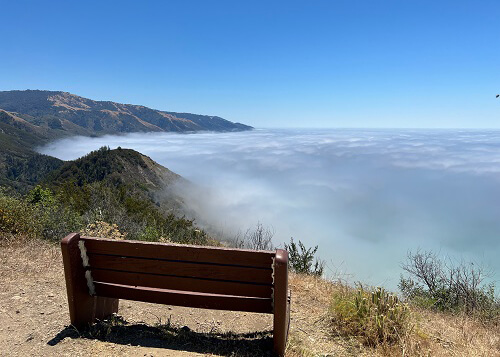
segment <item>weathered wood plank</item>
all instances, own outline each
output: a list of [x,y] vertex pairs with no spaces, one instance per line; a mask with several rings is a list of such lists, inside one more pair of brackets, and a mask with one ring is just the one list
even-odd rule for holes
[[156,274],[156,271],[149,274],[93,269],[92,274],[94,281],[104,282],[125,285],[147,287],[162,289],[179,290],[217,294],[221,294],[236,295],[254,297],[270,297],[272,293],[272,288],[271,284],[262,285],[262,284],[245,283],[211,280],[198,279],[187,277],[180,277],[168,276]]
[[272,284],[272,269],[255,268],[234,266],[229,268],[223,265],[211,265],[187,262],[134,258],[117,256],[94,254],[88,254],[91,268],[95,268],[142,273],[149,273],[153,272],[163,275],[213,279],[230,281],[247,282],[266,284]]
[[88,252],[93,253],[148,258],[160,258],[174,260],[188,260],[198,262],[244,266],[266,268],[271,268],[275,252],[267,251],[257,251],[226,248],[197,246],[191,245],[166,244],[149,242],[129,241],[125,240],[121,241],[88,237],[81,237]]
[[95,282],[96,293],[100,296],[112,298],[120,298],[139,301],[171,305],[212,309],[236,311],[258,312],[265,313],[272,313],[272,302],[271,298],[263,298],[208,294],[149,288],[142,288],[99,282]]
[[71,323],[78,328],[83,327],[92,322],[97,318],[101,319],[110,315],[118,311],[118,299],[112,299],[104,297],[90,296],[80,251],[78,244],[80,237],[78,233],[72,233],[64,238],[61,242],[64,269],[66,284],[70,318]]

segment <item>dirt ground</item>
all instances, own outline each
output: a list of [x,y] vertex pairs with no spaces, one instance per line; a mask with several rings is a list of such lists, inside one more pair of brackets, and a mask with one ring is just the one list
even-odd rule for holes
[[121,300],[118,315],[123,318],[111,323],[101,323],[89,331],[77,331],[69,325],[69,317],[61,255],[58,247],[42,241],[30,240],[21,243],[0,245],[0,356],[26,356],[30,355],[59,356],[186,356],[217,355],[264,355],[272,342],[272,315],[263,314],[219,311],[168,306]]
[[[118,317],[111,322],[103,322],[86,331],[77,331],[70,325],[61,254],[59,246],[38,240],[21,240],[17,237],[14,241],[0,240],[0,356],[201,356],[209,355],[232,356],[267,356],[272,346],[272,315],[187,308],[120,300]],[[317,336],[315,324],[320,324],[323,311],[318,304],[319,297],[309,293],[310,287],[306,281],[301,280],[299,291],[291,310],[291,343],[302,339],[301,335],[306,336],[307,343],[318,347],[322,340],[327,341],[329,336],[323,335]],[[310,296],[310,299],[300,299],[300,295]],[[290,281],[292,286],[294,282],[292,274]],[[297,355],[293,352],[286,355]]]
[[[58,246],[41,240],[24,240],[17,237],[13,242],[0,236],[0,356],[207,356],[269,356],[272,345],[272,315],[186,308],[121,300],[117,317],[109,321],[103,321],[84,331],[78,331],[70,326],[61,254]],[[353,338],[344,338],[333,334],[326,314],[335,284],[317,278],[290,274],[289,281],[292,292],[291,323],[286,356],[496,356],[500,356],[500,326],[488,327],[469,319],[423,311],[418,314],[415,330],[419,337],[410,339],[407,347],[385,350],[364,347]]]

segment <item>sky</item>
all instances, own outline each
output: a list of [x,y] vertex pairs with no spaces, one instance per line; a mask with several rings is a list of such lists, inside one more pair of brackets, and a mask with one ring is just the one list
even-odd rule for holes
[[63,90],[92,99],[145,105],[155,109],[213,115],[261,128],[292,127],[335,128],[339,127],[400,128],[500,128],[500,99],[494,99],[500,92],[500,4],[499,0],[471,1],[424,1],[420,0],[374,1],[370,0],[280,1],[27,1],[2,1],[0,76],[0,90],[27,89]]

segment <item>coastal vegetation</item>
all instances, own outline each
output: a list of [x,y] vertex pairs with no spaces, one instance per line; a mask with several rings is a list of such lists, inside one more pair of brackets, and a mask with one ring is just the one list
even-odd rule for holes
[[[30,93],[37,101],[23,105],[24,114],[0,111],[0,255],[5,263],[12,252],[30,253],[22,245],[30,247],[40,256],[45,251],[57,252],[56,243],[69,232],[110,238],[206,245],[230,245],[250,249],[273,249],[274,230],[259,223],[228,242],[215,239],[184,214],[182,199],[169,189],[174,183],[185,182],[181,177],[134,150],[103,147],[75,160],[67,162],[34,152],[34,146],[70,132],[90,135],[89,126],[77,120],[76,113],[93,104],[103,110],[135,110],[151,114],[144,107],[138,108],[107,102],[95,102],[59,92],[51,94],[50,114],[46,114],[46,93]],[[487,280],[486,270],[475,264],[441,259],[433,252],[410,252],[401,267],[404,273],[399,282],[400,295],[381,288],[325,277],[325,263],[316,256],[321,253],[319,246],[308,247],[300,240],[292,239],[283,245],[289,254],[292,295],[292,322],[288,353],[292,356],[313,356],[342,351],[340,355],[418,356],[439,355],[492,355],[500,353],[500,303],[493,283]],[[61,118],[61,107],[73,112],[71,118]],[[18,265],[27,264],[28,258],[18,257]],[[191,336],[186,329],[174,328],[176,332]],[[11,96],[0,96],[0,107]],[[99,333],[97,338],[106,340],[108,333]],[[158,333],[173,330],[159,326]],[[103,322],[106,331],[114,327]],[[94,128],[99,128],[98,121],[93,119]],[[438,330],[438,326],[446,326],[448,330]],[[63,134],[69,127],[76,130]],[[185,118],[197,119],[186,114]]]
[[[402,296],[392,293],[380,287],[370,287],[359,283],[352,285],[340,280],[331,280],[323,278],[324,264],[316,257],[319,247],[307,247],[301,242],[292,240],[284,246],[289,251],[294,307],[306,315],[308,310],[302,310],[300,300],[308,290],[317,308],[323,311],[320,324],[315,325],[315,333],[330,336],[320,347],[310,346],[300,330],[295,330],[293,319],[290,344],[288,350],[290,355],[309,356],[317,355],[317,348],[326,349],[342,341],[364,353],[386,356],[407,355],[433,355],[440,347],[436,346],[436,336],[428,334],[425,320],[441,320],[459,321],[467,327],[476,326],[498,338],[500,303],[494,293],[494,285],[481,284],[478,273],[465,263],[454,268],[452,274],[433,254],[425,252],[410,253],[402,269],[411,275],[401,279],[400,287]],[[84,234],[119,239],[134,239],[195,244],[221,244],[195,226],[194,222],[165,212],[141,193],[133,193],[137,188],[132,185],[128,186],[115,177],[110,177],[106,169],[95,171],[88,177],[79,175],[79,170],[75,169],[70,177],[72,192],[60,181],[51,188],[39,184],[25,194],[13,194],[0,190],[0,243],[4,245],[26,237],[57,243],[69,231],[79,231]],[[242,245],[247,246],[268,240],[272,231],[259,224],[245,233]],[[109,154],[114,158],[106,164],[110,167],[117,164],[120,152],[102,148],[90,154],[75,166],[84,165],[87,159],[101,161]],[[425,279],[437,282],[433,290],[419,279],[425,271]],[[125,202],[123,198],[122,184],[134,200]],[[78,203],[87,200],[92,203],[82,207]],[[446,279],[446,275],[454,278],[455,286]],[[127,217],[128,225],[119,220],[120,217]],[[126,155],[137,159],[134,153],[126,151]],[[472,338],[465,331],[464,338]],[[457,350],[463,347],[451,346]],[[310,290],[319,286],[318,290]]]
[[117,229],[126,233],[127,238],[150,241],[169,241],[181,243],[206,244],[213,242],[204,231],[197,228],[191,220],[175,214],[175,203],[169,204],[163,200],[156,200],[152,188],[163,180],[174,180],[179,177],[165,169],[155,165],[147,158],[132,150],[119,149],[113,150],[103,147],[74,162],[67,162],[59,169],[51,173],[50,177],[24,194],[17,193],[9,194],[5,188],[0,193],[0,231],[13,234],[22,233],[49,240],[56,241],[69,232],[93,229],[97,226],[116,225]]

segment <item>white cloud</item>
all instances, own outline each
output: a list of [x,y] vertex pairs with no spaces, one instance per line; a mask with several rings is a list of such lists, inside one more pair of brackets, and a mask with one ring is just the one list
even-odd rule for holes
[[[500,264],[496,258],[500,245],[500,136],[497,131],[343,130],[258,130],[240,133],[162,134],[135,134],[94,138],[71,138],[50,144],[40,151],[65,159],[74,159],[104,145],[136,149],[202,187],[201,191],[185,193],[190,205],[210,224],[228,231],[245,230],[259,221],[274,227],[276,244],[286,241],[292,236],[311,245],[319,244],[322,259],[344,262],[343,268],[361,279],[366,279],[375,284],[384,282],[394,287],[400,273],[399,264],[405,257],[408,249],[427,248],[442,250],[474,259],[480,257],[500,272]],[[392,271],[392,281],[383,276]]]

